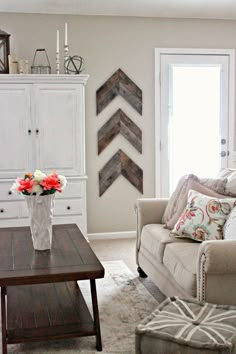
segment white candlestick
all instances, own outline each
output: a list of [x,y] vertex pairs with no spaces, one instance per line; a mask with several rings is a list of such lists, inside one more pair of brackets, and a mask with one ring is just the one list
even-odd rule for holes
[[67,23],[65,23],[65,45],[68,45],[68,36],[67,27]]
[[56,48],[56,52],[59,53],[59,30],[57,30],[57,37]]
[[59,30],[57,30],[57,35],[56,50],[56,74],[59,74],[60,72],[60,61],[59,46]]

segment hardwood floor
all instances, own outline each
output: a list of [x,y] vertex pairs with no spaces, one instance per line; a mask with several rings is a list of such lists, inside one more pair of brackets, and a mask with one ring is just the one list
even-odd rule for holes
[[[130,238],[128,239],[124,239],[102,240],[91,240],[90,244],[95,253],[101,262],[104,261],[119,260],[123,260],[132,271],[138,277],[139,275],[137,271],[136,258],[135,254],[136,238]],[[150,279],[146,278],[139,278],[142,283],[157,300],[160,304],[165,298],[165,297],[154,283]]]

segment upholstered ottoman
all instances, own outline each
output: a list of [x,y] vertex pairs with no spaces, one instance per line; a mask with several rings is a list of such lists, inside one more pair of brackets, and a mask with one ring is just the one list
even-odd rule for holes
[[202,303],[192,300],[183,300],[177,297],[168,298],[149,316],[140,323],[136,329],[136,354],[208,354],[213,353],[221,354],[232,353],[236,354],[236,307],[232,306],[215,305],[207,303]]

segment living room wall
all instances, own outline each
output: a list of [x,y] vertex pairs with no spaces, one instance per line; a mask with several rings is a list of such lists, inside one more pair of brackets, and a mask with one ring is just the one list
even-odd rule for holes
[[[131,231],[135,230],[135,221],[134,204],[136,199],[142,197],[154,197],[154,179],[155,165],[154,150],[155,146],[154,131],[154,48],[158,47],[229,48],[236,49],[236,21],[169,19],[118,17],[45,15],[0,13],[0,28],[11,34],[11,53],[27,59],[31,65],[34,53],[36,48],[46,48],[52,68],[52,72],[55,73],[56,30],[60,29],[60,37],[61,59],[63,54],[64,24],[68,23],[69,50],[71,55],[81,55],[85,60],[86,66],[85,73],[90,75],[86,90],[86,154],[88,181],[88,233]],[[117,97],[97,117],[96,112],[96,91],[119,67],[143,90],[143,113],[141,117],[123,98]],[[98,177],[98,172],[114,154],[120,148],[143,169],[143,195],[123,177],[119,177],[103,195],[99,198]],[[99,156],[97,152],[97,131],[111,116],[119,108],[123,109],[132,120],[141,128],[143,136],[143,150],[141,155],[126,139],[119,135]]]

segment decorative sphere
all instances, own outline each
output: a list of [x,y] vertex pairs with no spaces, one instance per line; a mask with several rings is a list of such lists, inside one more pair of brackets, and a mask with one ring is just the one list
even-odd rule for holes
[[84,63],[84,59],[80,56],[76,55],[72,56],[69,56],[68,59],[65,60],[64,65],[65,69],[67,73],[78,74],[79,74],[83,71],[85,67]]

